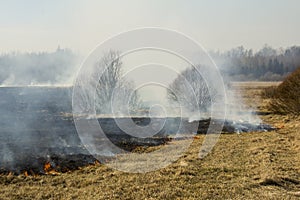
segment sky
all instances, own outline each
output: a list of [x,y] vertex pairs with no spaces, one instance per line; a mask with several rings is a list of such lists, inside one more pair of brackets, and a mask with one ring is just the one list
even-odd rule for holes
[[299,18],[300,8],[300,0],[294,0],[191,0],[187,1],[171,0],[108,0],[104,1],[90,0],[29,0],[23,1],[19,0],[0,0],[0,52],[21,51],[54,51],[59,45],[63,48],[70,48],[77,52],[86,54],[92,50],[99,44],[108,38],[121,32],[142,27],[161,27],[179,31],[193,38],[207,49],[224,51],[241,45],[256,50],[267,44],[276,48],[300,45],[300,22]]

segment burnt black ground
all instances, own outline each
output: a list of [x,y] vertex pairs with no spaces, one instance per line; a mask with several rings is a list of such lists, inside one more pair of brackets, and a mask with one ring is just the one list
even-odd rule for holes
[[[43,167],[46,162],[51,163],[51,166],[57,170],[62,172],[75,169],[95,162],[95,158],[91,156],[82,144],[76,130],[72,116],[65,113],[72,113],[71,100],[72,88],[66,87],[4,87],[0,89],[0,172],[10,172],[20,173],[27,171],[34,173],[44,173]],[[201,120],[189,123],[187,119],[175,118],[158,118],[165,121],[164,128],[152,137],[146,138],[137,138],[127,134],[120,129],[113,118],[98,118],[99,123],[111,142],[127,151],[131,151],[140,146],[146,147],[162,145],[168,142],[173,135],[179,130],[180,133],[189,133],[196,132],[199,134],[205,134],[210,124],[210,119]],[[272,130],[272,127],[262,124],[255,125],[247,123],[238,123],[231,121],[226,121],[223,130],[224,133],[259,131],[265,131]],[[140,118],[136,117],[131,119],[139,126],[145,126],[149,124],[150,118]],[[127,120],[127,118],[122,118],[119,120]],[[198,127],[195,131],[193,127]],[[179,128],[180,122],[182,126]]]

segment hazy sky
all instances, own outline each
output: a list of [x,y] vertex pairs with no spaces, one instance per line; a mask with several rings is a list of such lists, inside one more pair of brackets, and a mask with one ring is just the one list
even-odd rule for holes
[[0,52],[6,52],[14,50],[27,51],[34,51],[55,50],[59,44],[63,48],[70,48],[83,53],[87,53],[105,39],[120,32],[135,28],[147,26],[163,27],[180,31],[195,39],[208,49],[224,50],[241,45],[250,48],[258,49],[266,43],[274,47],[284,47],[300,44],[300,22],[299,18],[300,8],[300,0],[198,0],[181,1],[173,0],[122,0],[116,1],[108,0],[104,1],[80,0],[53,0],[49,1],[31,0],[0,0]]

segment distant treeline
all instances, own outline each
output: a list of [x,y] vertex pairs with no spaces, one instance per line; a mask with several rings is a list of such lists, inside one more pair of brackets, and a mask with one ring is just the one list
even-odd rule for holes
[[229,76],[230,80],[241,81],[257,80],[260,81],[276,81],[281,80],[300,66],[300,46],[294,46],[284,49],[274,49],[266,44],[262,49],[254,53],[252,49],[246,49],[242,46],[238,47],[226,52],[212,52],[211,54],[213,58],[217,64],[220,68],[222,72]]
[[19,85],[42,84],[67,84],[72,82],[72,79],[78,68],[79,56],[72,51],[68,49],[62,49],[58,47],[56,51],[52,52],[26,53],[14,52],[0,55],[0,85]]
[[[62,49],[58,47],[56,51],[52,52],[28,53],[9,53],[0,55],[0,85],[19,85],[42,84],[68,84],[72,83],[73,78],[79,66],[81,59],[79,55],[68,49]],[[259,80],[260,81],[276,81],[281,80],[296,69],[300,64],[300,46],[295,46],[284,49],[275,49],[267,45],[266,44],[263,48],[256,52],[250,49],[246,49],[242,46],[223,52],[210,52],[211,55],[223,74],[227,76],[230,80],[239,81]]]

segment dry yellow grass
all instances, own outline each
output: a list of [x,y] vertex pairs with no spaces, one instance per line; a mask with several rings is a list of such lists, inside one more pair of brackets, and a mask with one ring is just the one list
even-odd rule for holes
[[[282,128],[276,131],[259,133],[255,132],[242,134],[222,135],[211,153],[203,159],[198,159],[198,152],[204,137],[203,135],[197,136],[184,156],[170,166],[160,170],[143,174],[133,174],[116,171],[103,165],[88,166],[76,171],[57,175],[35,176],[24,176],[4,175],[0,176],[0,199],[261,199],[300,199],[300,118],[294,116],[266,115],[262,117],[265,122]],[[261,87],[249,86],[243,86],[242,90],[246,99],[254,94],[257,95]],[[265,100],[258,99],[259,109],[264,110]]]

